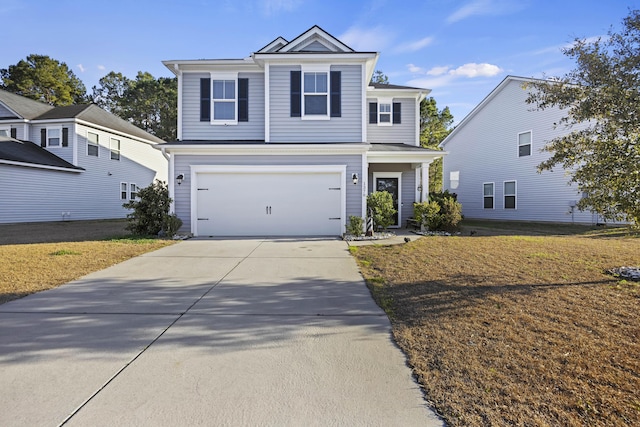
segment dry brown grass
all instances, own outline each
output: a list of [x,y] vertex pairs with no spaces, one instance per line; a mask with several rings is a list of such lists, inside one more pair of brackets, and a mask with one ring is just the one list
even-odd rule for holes
[[527,426],[590,425],[640,425],[640,323],[638,316],[640,293],[638,283],[620,281],[604,273],[606,269],[624,265],[640,265],[640,239],[625,237],[515,235],[459,237],[429,237],[400,246],[364,246],[354,252],[377,300],[390,313],[395,339],[404,351],[429,401],[450,425],[514,425]]
[[121,221],[80,221],[64,223],[12,224],[0,226],[1,241],[18,243],[35,242],[47,240],[55,243],[0,244],[0,304],[33,293],[53,288],[92,272],[100,270],[138,255],[172,244],[171,240],[120,238],[105,240],[91,240],[98,238],[105,238],[115,232],[123,233],[125,223]]

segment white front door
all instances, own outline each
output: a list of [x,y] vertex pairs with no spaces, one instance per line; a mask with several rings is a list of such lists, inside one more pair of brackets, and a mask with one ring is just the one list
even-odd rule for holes
[[196,173],[196,209],[194,234],[201,236],[280,236],[341,235],[343,231],[342,193],[344,189],[343,174],[336,172],[304,172],[300,171],[280,172],[275,171],[245,172]]

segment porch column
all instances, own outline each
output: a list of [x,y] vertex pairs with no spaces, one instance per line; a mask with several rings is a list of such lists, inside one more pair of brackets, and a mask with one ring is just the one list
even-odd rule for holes
[[419,194],[418,192],[416,199],[421,201],[427,201],[429,192],[429,166],[431,162],[427,163],[422,163],[420,169],[420,179],[418,187]]

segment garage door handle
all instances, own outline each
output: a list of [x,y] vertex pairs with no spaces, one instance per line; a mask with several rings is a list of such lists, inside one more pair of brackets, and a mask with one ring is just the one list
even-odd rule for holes
[[197,220],[209,220],[209,218],[197,218]]
[[271,214],[271,206],[266,206],[266,214],[269,215]]
[[330,217],[329,220],[339,220],[342,218],[338,217]]

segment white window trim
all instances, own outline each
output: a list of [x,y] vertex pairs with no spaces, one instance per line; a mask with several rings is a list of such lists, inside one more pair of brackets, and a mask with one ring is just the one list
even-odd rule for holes
[[[483,210],[489,210],[487,209],[495,210],[496,206],[495,195],[495,182],[483,182],[482,187],[482,206]],[[489,197],[484,194],[484,189],[486,184],[491,184],[493,189],[491,197],[493,198],[492,208],[485,208],[484,203],[484,201],[485,197]]]
[[[120,200],[125,200],[125,201],[129,200],[128,198],[129,194],[129,190],[128,183],[126,182],[120,182],[119,187],[119,191],[118,196]],[[123,193],[124,192],[125,195],[124,199],[123,196],[122,198]],[[123,184],[124,186],[124,191],[123,191]]]
[[[377,98],[377,126],[393,126],[393,98]],[[380,109],[381,104],[387,104],[390,106],[389,117],[389,122],[381,122],[380,117],[381,115],[381,107]],[[386,112],[382,114],[387,114]]]
[[[519,132],[517,135],[517,142],[516,140],[517,146],[517,151],[516,156],[517,154],[518,158],[525,157],[530,157],[533,153],[533,135],[532,130],[528,130],[528,131]],[[531,134],[530,135],[530,141],[528,145],[530,146],[530,154],[526,156],[520,156],[520,155],[519,151],[521,146],[524,146],[528,144],[520,144],[520,135],[526,134],[527,133]]]
[[[301,120],[330,120],[330,94],[331,90],[330,71],[330,64],[314,64],[312,65],[302,65],[301,70]],[[306,115],[305,110],[305,100],[304,79],[305,73],[312,73],[310,72],[319,73],[326,73],[327,77],[327,85],[326,100],[327,104],[326,109],[327,113],[324,115],[312,114]],[[319,93],[312,93],[317,95]]]
[[[210,92],[211,96],[210,109],[210,124],[219,126],[238,125],[238,72],[224,73],[211,72],[210,75]],[[235,92],[233,102],[235,106],[234,114],[235,120],[214,120],[214,106],[216,101],[214,99],[214,89],[213,91],[214,80],[233,80],[235,83]],[[220,100],[216,102],[231,102],[231,100]]]
[[[503,181],[503,210],[517,210],[518,199],[517,194],[517,181],[515,180],[506,180],[508,181]],[[505,198],[508,196],[513,196],[515,200],[514,207],[515,208],[506,208]],[[510,183],[513,182],[514,184],[514,193],[512,194],[506,194],[505,189],[506,183]],[[495,205],[495,200],[494,202],[494,207]]]
[[[46,128],[46,146],[49,148],[62,148],[63,144],[62,126],[51,126]],[[57,145],[50,145],[49,140],[50,142],[50,131],[52,131],[53,130],[58,130],[59,132],[59,144]]]
[[[100,143],[99,145],[100,136],[98,133],[94,132],[87,131],[86,142],[87,140],[87,156],[94,157],[100,157]],[[97,148],[97,155],[95,156],[89,154],[89,146],[93,146],[94,144]],[[97,140],[96,144],[91,143],[89,139],[89,134],[91,134],[96,135],[97,139]]]
[[[134,183],[129,183],[129,200],[135,200],[138,196],[138,188],[136,184]],[[134,198],[133,195],[135,192],[136,196]]]
[[377,191],[377,179],[382,178],[398,178],[398,223],[390,226],[390,228],[400,228],[402,224],[402,172],[373,172],[373,191]]
[[[109,156],[111,160],[115,160],[120,161],[121,158],[122,140],[117,138],[110,137],[109,148],[110,148],[110,152]],[[114,159],[111,157],[113,151],[116,151],[118,154],[118,159]],[[113,145],[113,141],[118,141],[118,149],[114,150]]]

